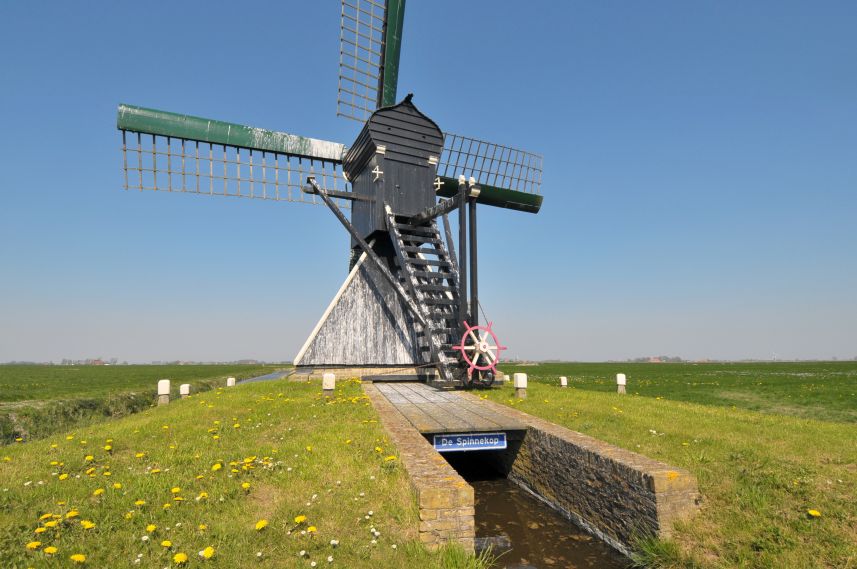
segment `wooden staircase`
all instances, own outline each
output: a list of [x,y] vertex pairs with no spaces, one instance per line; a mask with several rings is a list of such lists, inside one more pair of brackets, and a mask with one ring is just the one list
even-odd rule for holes
[[387,205],[386,210],[387,224],[399,267],[398,274],[403,285],[425,318],[426,325],[416,324],[418,347],[423,364],[434,366],[437,370],[439,386],[453,387],[462,375],[462,370],[459,365],[459,352],[452,348],[461,339],[459,281],[458,267],[453,250],[447,250],[434,219],[415,225],[411,224],[408,217],[395,215]]

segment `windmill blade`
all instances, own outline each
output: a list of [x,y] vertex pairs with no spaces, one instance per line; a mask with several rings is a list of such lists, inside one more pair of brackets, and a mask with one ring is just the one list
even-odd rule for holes
[[395,105],[405,0],[341,0],[339,79],[337,103],[337,115],[364,122],[378,107]]
[[[203,118],[120,104],[118,109],[117,126],[122,135],[124,189],[179,192],[318,204],[324,204],[317,196],[300,191],[308,176],[314,176],[319,185],[334,196],[350,192],[350,186],[342,174],[341,161],[345,148],[342,144]],[[339,199],[336,204],[345,208],[350,207],[350,199]]]
[[490,205],[534,213],[538,212],[542,204],[541,186],[543,162],[542,156],[521,150],[451,133],[444,133],[444,145],[437,169],[439,180],[438,195],[445,197],[453,197],[458,191],[458,177],[463,176],[467,179],[474,178],[482,190],[476,202]]

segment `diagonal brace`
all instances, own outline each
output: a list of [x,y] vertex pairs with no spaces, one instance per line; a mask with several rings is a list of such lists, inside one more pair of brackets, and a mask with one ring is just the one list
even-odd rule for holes
[[314,177],[307,177],[307,183],[313,187],[312,193],[318,194],[324,202],[360,246],[374,266],[391,285],[409,310],[422,326],[427,326],[425,317],[392,274],[368,243],[359,235],[336,204],[330,198],[327,192],[318,185]]
[[430,220],[446,214],[457,208],[462,198],[460,193],[449,199],[443,200],[436,204],[409,218],[408,223],[412,225],[420,225]]

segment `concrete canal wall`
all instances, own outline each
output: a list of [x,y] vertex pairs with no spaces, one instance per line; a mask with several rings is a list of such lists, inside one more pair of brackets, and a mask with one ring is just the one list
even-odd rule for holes
[[400,462],[407,472],[419,507],[419,540],[430,547],[450,541],[459,542],[467,551],[474,552],[475,529],[474,492],[472,487],[460,476],[409,421],[371,384],[363,384],[363,388],[379,415],[389,437],[398,450]]
[[[689,517],[697,511],[700,499],[696,480],[690,472],[606,443],[525,413],[492,402],[482,401],[490,409],[507,412],[515,419],[527,425],[527,432],[515,457],[509,457],[508,477],[586,530],[627,555],[635,538],[644,535],[669,536],[675,521]],[[463,393],[462,397],[474,397]]]
[[[424,404],[416,413],[413,400],[402,403],[402,411],[375,385],[364,383],[363,388],[378,413],[391,440],[399,450],[400,461],[407,472],[419,506],[419,538],[429,546],[455,540],[472,552],[475,538],[474,490],[431,444],[426,426],[445,419],[439,414],[458,413],[460,419],[464,407],[471,416],[502,417],[525,430],[515,431],[506,450],[474,451],[465,453],[484,461],[484,469],[496,470],[587,531],[626,555],[630,554],[635,539],[645,535],[670,536],[673,522],[690,516],[697,510],[700,499],[695,478],[689,472],[592,438],[520,411],[461,392],[445,405],[443,401]],[[432,416],[418,420],[423,414]]]

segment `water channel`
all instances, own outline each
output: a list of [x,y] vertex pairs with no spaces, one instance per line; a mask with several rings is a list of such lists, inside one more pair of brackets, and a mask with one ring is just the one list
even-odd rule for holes
[[445,453],[447,459],[475,489],[475,508],[477,552],[490,546],[497,559],[491,569],[626,569],[629,564],[628,559],[597,539],[591,536],[542,502],[495,471],[485,468],[485,462],[479,460],[480,452]]

